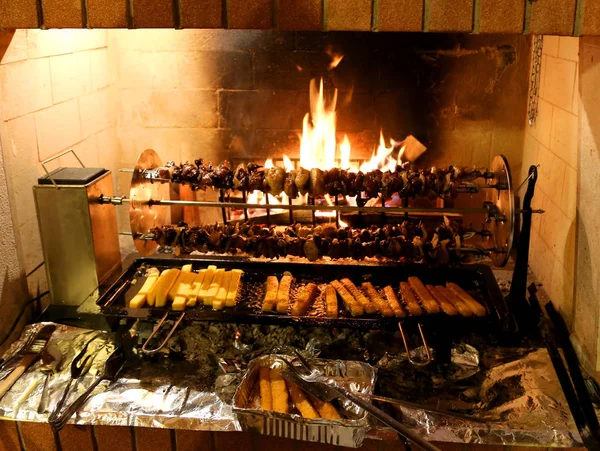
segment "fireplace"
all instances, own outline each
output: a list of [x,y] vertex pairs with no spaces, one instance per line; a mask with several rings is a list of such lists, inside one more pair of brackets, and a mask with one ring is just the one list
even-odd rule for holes
[[[7,333],[16,338],[22,327],[9,328],[22,309],[31,317],[49,303],[46,269],[32,187],[47,171],[82,164],[111,170],[116,194],[129,195],[133,170],[142,151],[155,149],[163,163],[192,164],[199,158],[215,166],[229,160],[233,172],[241,164],[257,163],[266,168],[283,166],[288,173],[301,167],[340,168],[350,171],[392,170],[404,164],[422,168],[490,168],[498,153],[508,159],[515,189],[526,181],[531,165],[539,165],[529,259],[530,275],[566,320],[580,362],[593,375],[600,368],[595,273],[596,189],[593,177],[598,149],[598,69],[600,24],[594,2],[501,2],[502,6],[478,2],[312,1],[300,6],[292,1],[208,1],[201,7],[188,0],[147,2],[142,0],[101,2],[89,0],[78,6],[50,0],[38,8],[23,2],[0,6],[0,67],[3,124],[0,133],[4,179],[0,181],[4,281],[0,306],[7,313],[0,322],[0,340]],[[243,209],[172,207],[170,223],[203,226],[252,220],[277,224],[354,225],[355,216],[326,211],[290,213],[286,210]],[[172,184],[170,199],[206,202],[228,201],[260,204],[305,205],[314,201],[308,196],[292,200],[284,193],[273,195],[257,192],[221,194],[218,189],[195,190]],[[404,206],[425,208],[469,208],[482,202],[476,194],[444,199],[412,199]],[[116,209],[122,256],[134,253],[128,210]],[[321,198],[321,206],[356,205],[360,200],[338,195]],[[400,199],[364,199],[366,206],[402,206]],[[471,216],[463,221],[473,231],[485,230],[485,221]],[[525,187],[514,193],[519,218]],[[25,300],[44,296],[30,308]],[[371,220],[384,221],[379,211]]]

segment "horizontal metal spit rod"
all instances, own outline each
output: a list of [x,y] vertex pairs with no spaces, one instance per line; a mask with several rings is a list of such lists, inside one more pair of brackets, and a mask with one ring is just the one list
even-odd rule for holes
[[[462,193],[477,193],[481,189],[491,189],[504,190],[508,189],[508,185],[499,183],[491,185],[486,185],[467,183],[461,183],[457,185],[457,192]],[[159,177],[156,169],[152,170],[143,170],[143,176],[148,180],[168,183],[172,183],[171,179]],[[123,168],[118,170],[119,172],[128,173],[134,173],[136,169],[128,168]],[[485,173],[482,178],[493,178],[493,172],[491,176],[488,175],[491,173]]]
[[[490,253],[496,253],[505,254],[508,250],[505,248],[496,247],[490,248],[478,248],[462,247],[460,248],[449,248],[450,251],[455,252],[478,253],[478,254],[487,255]],[[146,241],[152,241],[156,239],[153,233],[146,233],[144,234],[139,234],[134,236],[135,239]],[[125,232],[121,232],[120,235],[132,235],[131,233]]]
[[[439,208],[387,207],[364,207],[340,205],[298,205],[280,204],[274,205],[228,202],[213,202],[199,201],[177,200],[153,200],[151,199],[143,203],[152,206],[156,205],[163,206],[191,206],[206,207],[245,209],[243,208],[255,209],[276,210],[274,209],[287,210],[324,211],[357,212],[396,213],[437,213],[441,214],[450,213],[461,213],[465,214],[474,213],[479,213],[486,214],[492,212],[487,208]],[[129,200],[122,199],[124,202]]]

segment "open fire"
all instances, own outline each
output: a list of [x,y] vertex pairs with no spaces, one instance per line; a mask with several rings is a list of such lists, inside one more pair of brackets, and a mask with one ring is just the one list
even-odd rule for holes
[[[351,160],[352,152],[352,146],[350,140],[345,133],[339,142],[336,131],[337,88],[328,99],[323,87],[323,78],[318,82],[314,78],[310,83],[309,91],[310,99],[310,112],[304,116],[302,130],[300,137],[299,167],[309,170],[315,168],[327,170],[337,167],[353,172],[366,172],[377,169],[384,171],[395,171],[397,165],[402,163],[402,158],[405,148],[402,142],[397,142],[391,138],[388,147],[381,129],[379,143],[370,160],[366,161],[359,165]],[[248,195],[248,203],[277,205],[290,203],[288,196],[283,192],[278,197],[258,191],[254,191]],[[288,171],[295,169],[294,162],[285,154],[283,160],[283,167]],[[308,200],[308,193],[292,200],[292,204],[306,204]],[[317,211],[315,216],[335,218],[335,212],[327,211]],[[252,210],[248,212],[250,217],[264,216],[267,210]],[[345,196],[344,201],[349,205],[356,206],[356,197]],[[264,164],[264,168],[273,168],[274,164],[272,159],[267,159]],[[324,198],[328,205],[333,205],[334,201],[327,193]],[[241,219],[242,212],[232,213],[232,219]],[[270,214],[279,214],[285,211],[273,209]],[[337,57],[334,61],[340,62],[342,57]],[[377,198],[370,201],[376,203]],[[341,226],[346,225],[340,220]]]

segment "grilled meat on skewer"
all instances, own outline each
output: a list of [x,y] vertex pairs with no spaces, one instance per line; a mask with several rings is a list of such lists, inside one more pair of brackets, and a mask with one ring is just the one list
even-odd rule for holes
[[258,257],[275,258],[289,256],[305,257],[312,262],[324,257],[333,259],[350,258],[358,260],[375,257],[410,262],[426,262],[430,264],[446,264],[460,261],[470,255],[449,251],[461,242],[455,239],[454,231],[445,224],[441,225],[432,232],[428,232],[418,223],[406,221],[399,226],[389,225],[359,229],[328,226],[311,228],[299,225],[289,226],[284,229],[272,226],[268,227],[250,223],[222,225],[217,224],[208,226],[188,226],[184,223],[153,228],[151,232],[158,243],[162,246],[177,248],[184,253],[196,252],[241,253]]
[[266,186],[269,187],[265,191],[275,196],[279,195],[284,189],[284,185],[286,178],[286,172],[284,168],[280,167],[275,167],[265,170],[265,178]]
[[418,170],[409,165],[398,165],[393,172],[376,169],[365,173],[360,172],[354,173],[343,169],[335,168],[324,171],[318,168],[308,169],[300,168],[286,172],[284,168],[278,167],[266,169],[255,163],[241,164],[233,171],[227,161],[217,166],[205,165],[202,159],[196,159],[193,164],[188,162],[178,165],[171,161],[165,167],[157,169],[157,174],[161,180],[169,180],[174,183],[189,184],[193,190],[205,189],[210,186],[219,189],[233,189],[249,191],[258,190],[278,196],[283,190],[293,200],[298,194],[305,195],[308,191],[312,197],[320,197],[326,194],[333,196],[341,195],[353,197],[362,192],[368,198],[375,199],[381,196],[387,200],[396,194],[401,198],[407,199],[422,196],[431,199],[440,198],[453,198],[457,196],[457,185],[485,176],[485,172],[472,168],[460,168],[452,166],[445,168],[433,168],[426,170]]

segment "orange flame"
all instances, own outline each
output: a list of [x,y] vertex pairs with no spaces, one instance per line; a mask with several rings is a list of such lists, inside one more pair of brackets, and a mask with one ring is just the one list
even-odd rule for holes
[[[336,108],[338,97],[338,92],[335,88],[329,99],[325,96],[323,78],[318,82],[314,78],[310,83],[309,91],[310,101],[310,112],[305,115],[303,121],[302,133],[300,137],[300,166],[306,169],[318,168],[328,170],[337,167],[354,172],[358,170],[358,166],[351,163],[351,143],[349,137],[344,135],[341,142],[337,143],[336,128]],[[360,165],[360,170],[366,172],[377,169],[384,171],[395,171],[396,165],[401,164],[404,146],[400,147],[396,159],[392,155],[401,144],[390,138],[390,142],[388,146],[381,130],[379,143],[370,160]],[[249,194],[248,203],[266,204],[266,197],[260,190]],[[270,204],[288,203],[289,199],[284,192],[276,197],[269,194],[268,200]],[[335,68],[342,60],[343,56],[327,51],[332,59],[330,69]],[[294,169],[294,164],[288,156],[283,155],[283,165],[288,172]],[[323,217],[335,217],[335,212],[318,211],[315,215]],[[274,167],[272,159],[267,159],[264,165],[266,169]],[[356,199],[347,197],[346,201],[348,205],[356,205]],[[306,203],[306,196],[301,196],[293,203]],[[326,195],[325,200],[328,205],[334,205],[333,199]],[[256,214],[263,214],[265,210],[257,210]],[[340,225],[347,226],[344,222],[340,220]],[[272,210],[277,212],[282,210]]]

